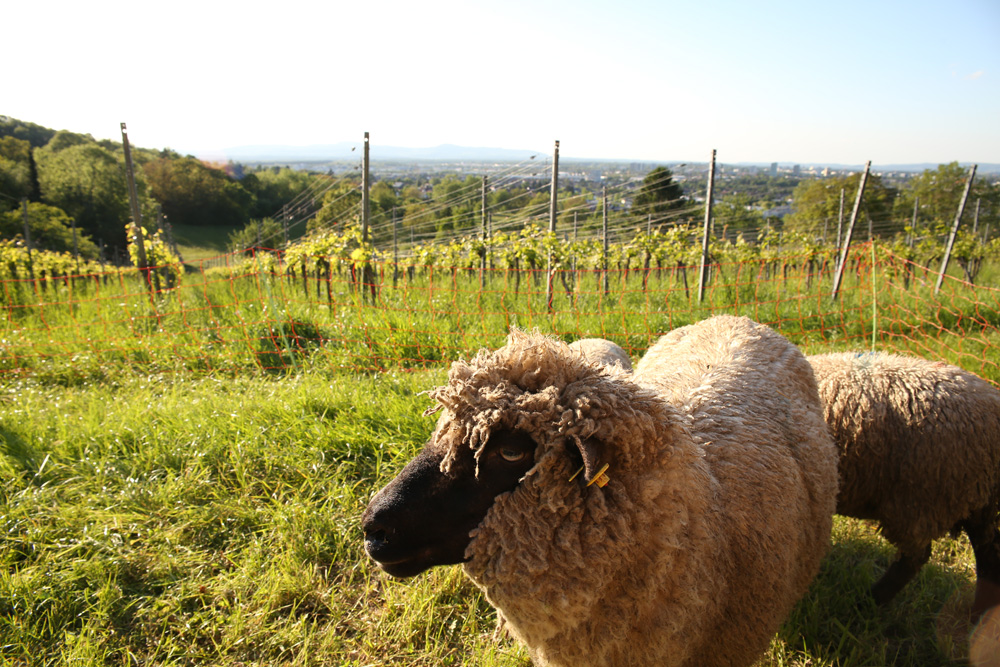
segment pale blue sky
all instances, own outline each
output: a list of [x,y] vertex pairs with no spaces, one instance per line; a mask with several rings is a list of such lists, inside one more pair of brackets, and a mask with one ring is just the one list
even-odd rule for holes
[[206,155],[224,147],[255,144],[299,145],[356,141],[370,131],[373,157],[381,145],[427,147],[445,143],[549,151],[558,138],[563,157],[704,161],[715,148],[721,162],[876,163],[1000,162],[1000,0],[794,2],[790,1],[692,2],[498,0],[490,3],[443,0],[232,2],[178,0],[170,3],[32,1],[6,8],[0,59],[3,64],[0,114],[105,138],[119,138],[118,123],[126,120],[135,145]]

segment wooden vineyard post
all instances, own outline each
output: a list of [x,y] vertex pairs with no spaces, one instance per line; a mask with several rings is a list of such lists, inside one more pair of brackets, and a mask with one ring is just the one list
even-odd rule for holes
[[[137,248],[138,268],[145,278],[147,286],[151,293],[159,291],[158,276],[150,270],[145,249],[144,236],[136,186],[128,136],[125,122],[121,122],[120,126],[122,137],[126,170],[126,174],[136,247]],[[153,282],[156,282],[155,289]]]
[[609,292],[608,265],[608,219],[607,196],[607,188],[604,187],[602,193],[602,272],[603,291],[606,296]]
[[[362,208],[361,212],[362,222],[362,243],[367,253],[369,240],[370,212],[370,149],[369,132],[364,132],[362,183]],[[367,299],[370,293],[372,303],[376,302],[377,288],[372,264],[373,258],[366,254],[363,261],[361,273],[359,277],[361,282],[362,298]]]
[[[549,232],[553,235],[556,231],[556,227],[558,203],[559,147],[560,143],[557,139],[554,146],[553,162],[550,195],[549,226]],[[553,281],[555,269],[553,265],[552,251],[548,253],[547,264],[546,301],[548,311],[552,313],[553,307]]]
[[958,210],[949,235],[945,252],[937,281],[935,287],[935,294],[938,294],[942,285],[948,266],[960,223],[971,189],[977,168],[975,164],[971,167]]
[[832,294],[832,299],[836,300],[838,296],[846,261],[853,235],[854,230],[871,164],[870,159],[866,165],[860,181],[854,205],[852,212],[841,248],[835,272]]
[[487,176],[483,175],[482,180],[480,209],[481,219],[481,234],[483,245],[480,258],[480,289],[485,289],[487,262],[487,246],[489,238],[488,236],[487,205]]
[[28,200],[26,197],[21,199],[22,207],[23,226],[24,230],[26,251],[27,251],[29,277],[33,285],[35,285],[35,280],[33,267],[32,246],[29,225]]
[[708,259],[709,238],[712,215],[712,204],[716,158],[716,150],[713,148],[709,167],[708,182],[706,196],[706,205],[702,249],[702,257],[699,275],[699,283],[698,300],[700,304],[703,301],[708,279]]

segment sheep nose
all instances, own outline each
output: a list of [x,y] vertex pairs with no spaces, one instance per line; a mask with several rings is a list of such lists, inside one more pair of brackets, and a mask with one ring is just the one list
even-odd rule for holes
[[367,512],[362,519],[362,529],[364,536],[365,547],[368,554],[373,557],[387,546],[388,531],[383,523],[377,519],[376,514],[372,512]]
[[385,530],[380,528],[364,531],[365,541],[380,544],[386,541],[387,534]]

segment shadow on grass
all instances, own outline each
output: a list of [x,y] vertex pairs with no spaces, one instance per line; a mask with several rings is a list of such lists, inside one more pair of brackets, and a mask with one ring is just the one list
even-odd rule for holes
[[[913,667],[932,665],[966,665],[970,654],[970,613],[975,581],[973,555],[966,539],[939,540],[943,548],[935,548],[935,556],[889,604],[879,607],[869,598],[869,589],[882,575],[895,557],[895,548],[878,535],[876,523],[836,517],[834,541],[817,578],[779,633],[782,654],[789,658],[797,654],[840,667],[868,665],[891,665]],[[793,659],[762,664],[801,664]],[[991,640],[979,641],[979,652]],[[997,630],[993,627],[982,629],[988,634]],[[976,666],[998,664],[978,662]]]

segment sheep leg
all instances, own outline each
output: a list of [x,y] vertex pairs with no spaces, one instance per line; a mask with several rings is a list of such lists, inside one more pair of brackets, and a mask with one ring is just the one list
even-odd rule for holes
[[973,619],[978,619],[987,609],[1000,606],[1000,538],[995,527],[991,523],[974,526],[965,526],[976,558],[976,571],[977,579],[974,599],[971,612]]
[[879,580],[871,588],[870,595],[879,606],[883,605],[889,602],[919,571],[924,564],[930,559],[931,547],[929,543],[921,552],[915,554],[900,552],[898,557]]

